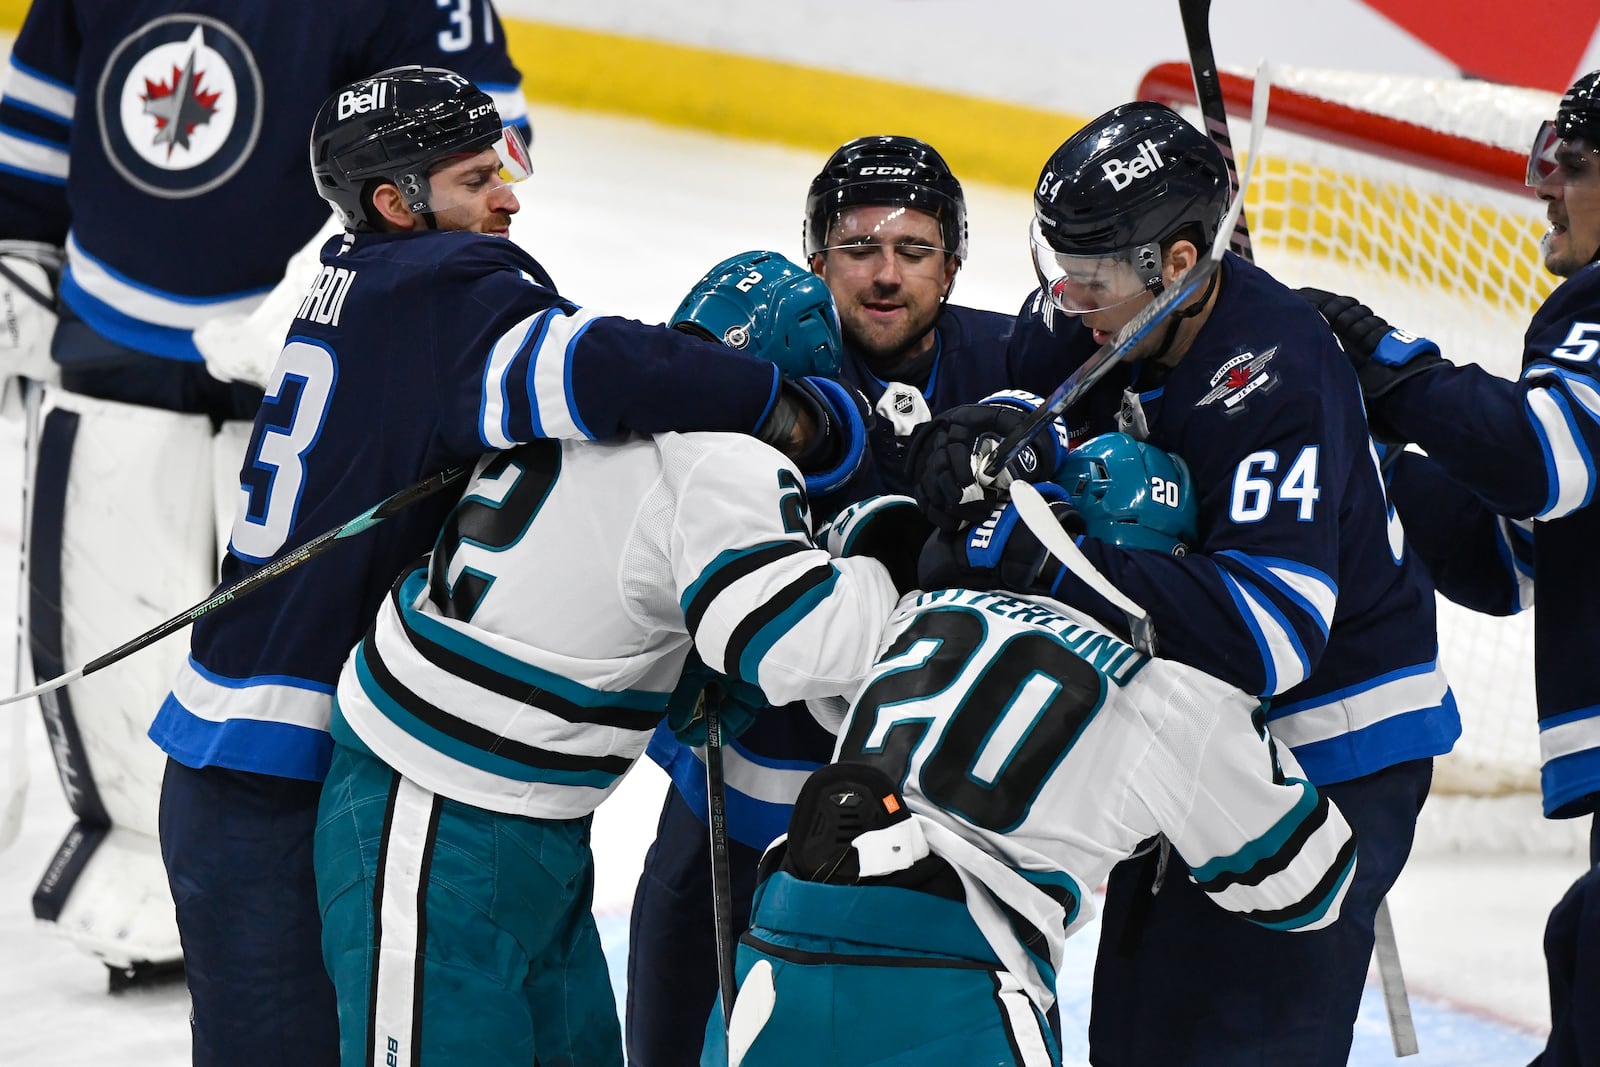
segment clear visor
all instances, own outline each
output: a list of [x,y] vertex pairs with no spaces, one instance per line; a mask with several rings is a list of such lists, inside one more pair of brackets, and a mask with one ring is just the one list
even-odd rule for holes
[[1531,188],[1548,184],[1571,185],[1600,183],[1600,149],[1581,138],[1566,139],[1559,135],[1552,121],[1547,120],[1541,124],[1530,152],[1526,181]]
[[1033,259],[1041,288],[1054,306],[1066,314],[1079,315],[1111,308],[1124,303],[1147,291],[1148,283],[1134,265],[1135,257],[1144,256],[1149,260],[1147,267],[1152,274],[1159,269],[1159,250],[1151,245],[1103,256],[1080,256],[1060,253],[1050,246],[1036,217],[1029,226]]
[[428,210],[438,213],[490,195],[531,176],[532,171],[527,144],[518,128],[502,127],[500,138],[490,147],[475,153],[450,156],[435,162],[428,170]]

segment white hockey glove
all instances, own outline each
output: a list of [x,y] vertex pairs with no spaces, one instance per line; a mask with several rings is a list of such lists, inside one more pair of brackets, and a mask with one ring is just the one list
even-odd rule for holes
[[33,241],[0,240],[0,375],[4,396],[0,404],[9,409],[20,391],[14,388],[15,379],[20,378],[49,383],[59,381],[58,370],[50,355],[51,342],[56,326],[55,296],[63,259],[62,250],[55,246]]
[[219,380],[244,382],[264,389],[270,378],[293,320],[309,289],[317,279],[320,269],[320,249],[329,238],[343,230],[337,219],[331,217],[309,242],[287,262],[283,279],[249,315],[220,315],[208,320],[193,332],[193,340],[204,359],[208,373]]

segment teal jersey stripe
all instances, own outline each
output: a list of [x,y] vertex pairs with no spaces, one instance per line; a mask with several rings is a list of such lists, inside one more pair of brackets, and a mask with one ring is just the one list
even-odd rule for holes
[[774,645],[834,591],[841,573],[835,567],[830,567],[831,572],[825,579],[767,622],[749,641],[740,656],[737,672],[738,677],[753,684],[759,684],[759,665]]
[[1263,860],[1278,853],[1306,819],[1317,808],[1318,794],[1305,779],[1289,778],[1285,784],[1300,786],[1301,795],[1292,808],[1265,833],[1249,842],[1233,854],[1216,858],[1200,867],[1191,869],[1195,880],[1204,885],[1226,874],[1243,875]]

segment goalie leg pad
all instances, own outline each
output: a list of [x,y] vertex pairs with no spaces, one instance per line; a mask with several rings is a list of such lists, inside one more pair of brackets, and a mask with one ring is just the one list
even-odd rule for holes
[[[203,598],[215,583],[217,546],[212,464],[212,427],[209,419],[90,398],[48,387],[43,398],[27,552],[28,638],[35,676],[44,680],[76,667]],[[184,642],[166,642],[118,666],[40,698],[47,731],[68,803],[79,822],[41,884],[35,906],[41,917],[62,921],[79,873],[89,871],[98,836],[90,831],[116,827],[150,843],[157,835],[157,804],[165,758],[145,733],[186,651]],[[170,925],[171,902],[153,893],[154,926]],[[107,921],[80,913],[72,929],[100,929]],[[149,944],[175,943],[176,938],[150,934]],[[91,892],[82,909],[105,897]],[[104,956],[93,936],[84,945]],[[148,845],[138,845],[130,853],[148,854]]]

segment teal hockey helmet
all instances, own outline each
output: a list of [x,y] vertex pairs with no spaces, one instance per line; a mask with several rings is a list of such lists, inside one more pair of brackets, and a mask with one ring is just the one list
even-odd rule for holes
[[669,321],[669,325],[775,363],[787,377],[837,377],[842,364],[843,346],[838,317],[831,294],[822,280],[774,251],[752,251],[735,255],[719,263],[691,288]]
[[1056,471],[1055,481],[1063,487],[1085,523],[1087,535],[1123,547],[1149,549],[1182,556],[1197,537],[1197,510],[1190,473],[1182,458],[1121,432],[1098,435],[1067,454]]

